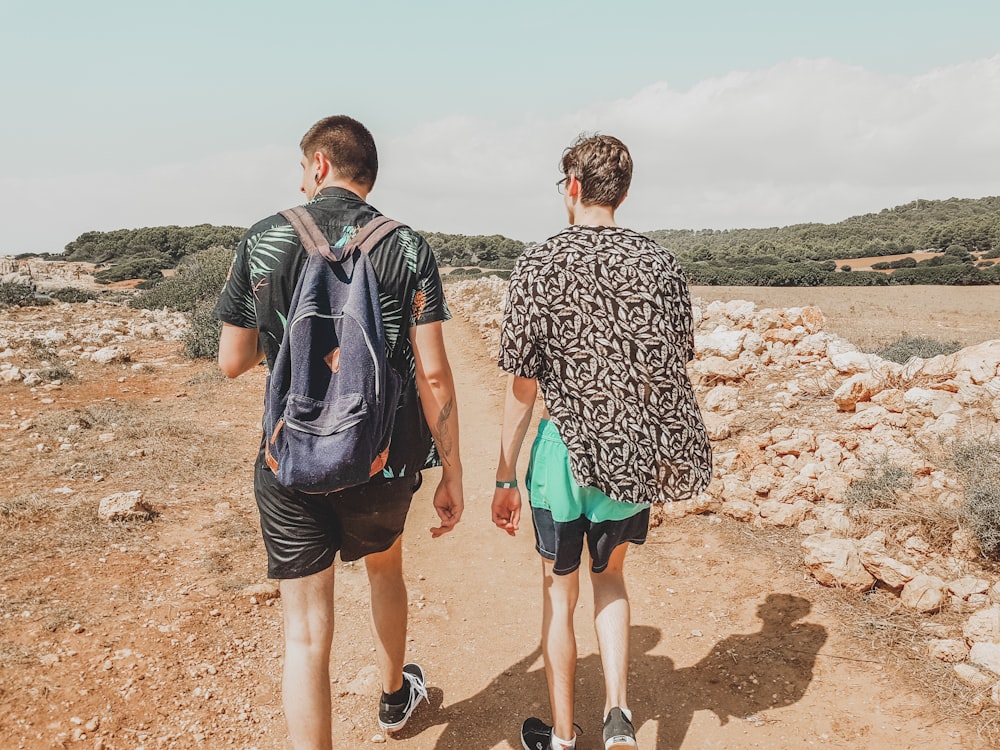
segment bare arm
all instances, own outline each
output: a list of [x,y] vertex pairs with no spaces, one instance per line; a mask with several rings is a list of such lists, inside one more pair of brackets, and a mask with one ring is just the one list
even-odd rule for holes
[[[501,448],[496,478],[500,482],[516,480],[517,474],[517,461],[531,418],[537,393],[537,380],[510,374],[506,393],[501,441]],[[513,536],[519,525],[522,500],[519,488],[506,489],[497,488],[494,493],[492,508],[493,523]]]
[[219,346],[218,363],[224,374],[230,378],[235,378],[256,366],[264,359],[264,353],[260,343],[258,328],[243,328],[227,323],[223,323]]
[[444,343],[442,322],[435,322],[411,327],[410,338],[416,363],[416,383],[425,419],[430,429],[443,465],[441,480],[435,493],[434,504],[442,525],[430,531],[436,537],[451,530],[460,520],[464,507],[462,480],[463,471],[460,457],[458,415],[454,382]]

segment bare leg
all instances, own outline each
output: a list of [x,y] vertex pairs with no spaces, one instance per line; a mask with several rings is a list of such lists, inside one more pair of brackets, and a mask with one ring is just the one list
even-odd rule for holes
[[630,607],[624,580],[623,567],[628,543],[618,546],[611,554],[608,567],[601,573],[591,573],[594,596],[595,624],[606,685],[606,700],[604,716],[615,706],[627,709],[627,686],[629,650]]
[[543,560],[543,606],[542,647],[555,735],[567,739],[574,736],[573,720],[574,716],[574,688],[577,653],[573,619],[579,593],[579,570],[566,575],[554,575],[552,561]]
[[389,693],[399,690],[403,683],[402,670],[405,654],[408,606],[407,593],[402,570],[402,536],[385,552],[370,554],[364,558],[369,579],[371,595],[371,630],[376,652],[376,659],[380,671],[383,691]]
[[282,690],[286,721],[293,747],[297,750],[330,750],[332,746],[330,677],[329,670],[330,654],[334,629],[334,567],[303,578],[283,580],[279,583],[283,614],[285,649]]

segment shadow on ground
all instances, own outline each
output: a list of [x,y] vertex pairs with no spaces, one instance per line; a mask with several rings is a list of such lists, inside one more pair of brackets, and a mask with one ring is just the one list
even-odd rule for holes
[[[800,700],[812,679],[816,656],[828,637],[821,625],[796,622],[810,613],[810,601],[790,594],[772,594],[758,607],[757,616],[764,622],[758,632],[732,635],[718,642],[702,660],[692,666],[676,670],[672,658],[649,653],[660,642],[660,631],[648,626],[634,626],[630,633],[631,659],[629,702],[639,731],[647,721],[657,722],[655,750],[677,750],[683,742],[695,712],[709,709],[725,724],[731,718],[748,718],[764,710],[787,706]],[[519,728],[523,719],[534,714],[545,720],[549,715],[543,668],[530,669],[540,656],[540,647],[507,669],[478,695],[441,709],[441,693],[431,694],[431,710],[415,714],[405,736],[414,736],[432,725],[447,724],[435,746],[436,750],[465,750],[473,740],[476,747],[492,747],[505,741],[512,747],[520,747]],[[578,661],[576,711],[590,746],[600,742],[604,694],[600,657],[594,653]]]

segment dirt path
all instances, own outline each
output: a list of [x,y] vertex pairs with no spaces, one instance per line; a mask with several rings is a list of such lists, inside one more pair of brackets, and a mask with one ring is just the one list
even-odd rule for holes
[[[4,559],[0,566],[0,748],[77,747],[98,750],[197,748],[288,749],[280,703],[280,600],[251,599],[246,586],[263,582],[264,558],[250,485],[263,372],[231,382],[218,379],[213,365],[167,357],[156,344],[162,363],[149,371],[87,372],[47,398],[18,386],[2,391],[12,413],[35,420],[34,432],[2,432],[0,499],[22,498],[3,507]],[[696,516],[653,529],[648,543],[629,552],[633,667],[631,701],[643,750],[689,750],[693,748],[984,748],[967,723],[943,717],[925,694],[915,692],[861,643],[836,613],[840,594],[823,589],[740,525]],[[389,746],[425,750],[519,748],[518,729],[526,715],[547,716],[547,699],[539,655],[540,575],[529,524],[514,540],[492,527],[489,516],[504,383],[471,326],[457,319],[445,327],[458,385],[467,505],[463,521],[454,533],[434,541],[427,530],[435,523],[430,501],[437,472],[431,472],[414,502],[404,543],[410,602],[410,657],[424,665],[432,699]],[[371,645],[367,622],[367,583],[363,564],[337,564],[337,629],[333,654],[335,747],[378,747]],[[588,582],[584,580],[578,623],[581,656],[577,705],[581,750],[600,748],[601,684]],[[86,403],[99,406],[86,419],[122,422],[131,413],[139,421],[105,445],[92,436],[88,450],[38,452]],[[160,514],[153,524],[107,530],[92,521],[95,500],[111,492],[141,487]],[[42,521],[16,515],[35,502]],[[114,429],[96,424],[88,434]]]

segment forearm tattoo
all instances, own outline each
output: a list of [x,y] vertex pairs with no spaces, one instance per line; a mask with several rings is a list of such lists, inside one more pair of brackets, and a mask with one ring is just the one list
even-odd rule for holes
[[437,420],[436,424],[432,429],[432,434],[437,445],[439,454],[444,464],[449,465],[451,464],[450,456],[453,449],[453,440],[449,430],[447,422],[451,415],[454,407],[453,400],[449,399],[442,407]]

